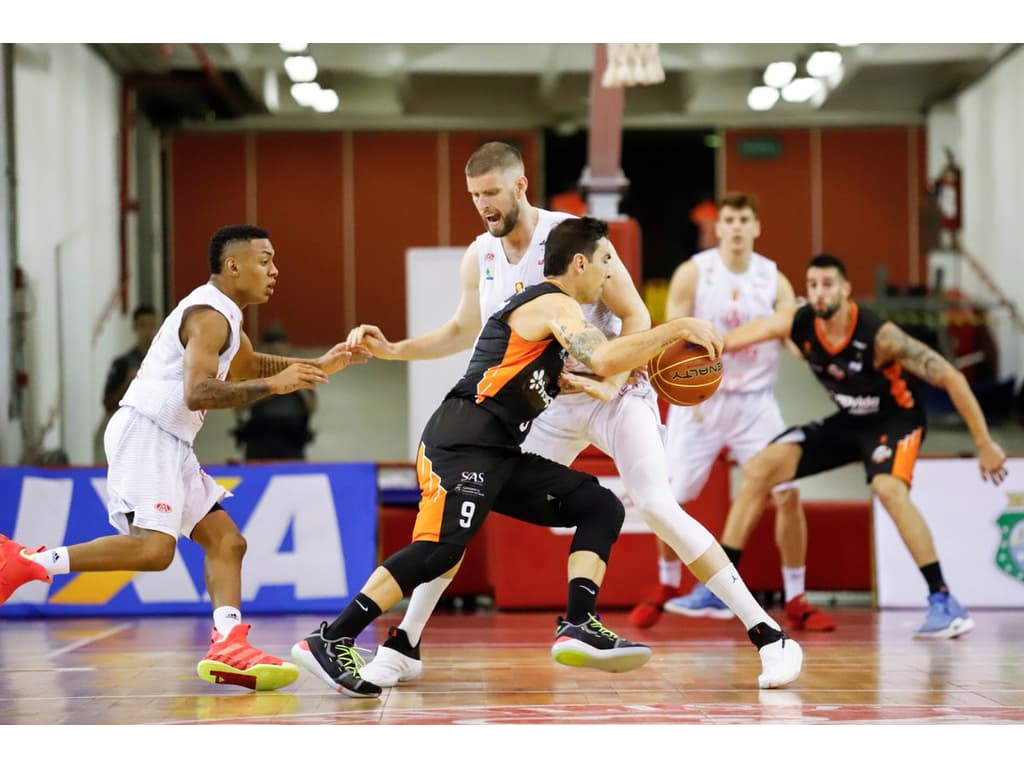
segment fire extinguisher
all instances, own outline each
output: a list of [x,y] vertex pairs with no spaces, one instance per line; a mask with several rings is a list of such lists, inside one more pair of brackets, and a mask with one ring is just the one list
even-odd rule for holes
[[951,150],[946,148],[947,163],[936,182],[935,191],[941,229],[952,237],[954,243],[959,232],[962,227],[962,174]]

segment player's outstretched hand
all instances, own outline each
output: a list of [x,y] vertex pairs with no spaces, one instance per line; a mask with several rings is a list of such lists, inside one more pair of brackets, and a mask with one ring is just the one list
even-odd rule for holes
[[329,375],[341,370],[351,364],[365,363],[369,358],[369,354],[360,347],[355,347],[346,341],[337,344],[313,362]]
[[362,324],[351,330],[346,340],[352,349],[358,348],[362,353],[383,359],[391,359],[394,346],[377,326],[369,324]]
[[989,480],[996,485],[1000,484],[1008,474],[1005,466],[1006,456],[1004,451],[998,443],[990,440],[979,447],[978,454],[981,475],[984,480]]
[[293,363],[283,370],[268,379],[273,394],[285,394],[302,389],[314,389],[319,384],[326,383],[328,379],[327,373],[315,364],[303,362]]

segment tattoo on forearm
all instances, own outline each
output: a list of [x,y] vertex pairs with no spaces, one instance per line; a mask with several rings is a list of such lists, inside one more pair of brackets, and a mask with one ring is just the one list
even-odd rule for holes
[[561,326],[561,333],[567,345],[566,349],[573,358],[585,365],[590,365],[592,355],[599,346],[608,340],[598,328],[589,327],[578,333],[572,333],[565,326]]
[[257,379],[234,382],[228,382],[210,378],[203,381],[195,387],[192,394],[194,400],[198,402],[200,408],[205,410],[223,408],[233,408],[246,405],[271,394],[270,387],[266,380]]
[[288,367],[289,363],[289,359],[279,356],[256,353],[257,365],[257,378],[267,378],[276,374]]
[[896,327],[888,325],[879,330],[878,339],[894,360],[902,365],[905,370],[932,385],[941,386],[950,368],[950,363],[930,347],[915,339]]

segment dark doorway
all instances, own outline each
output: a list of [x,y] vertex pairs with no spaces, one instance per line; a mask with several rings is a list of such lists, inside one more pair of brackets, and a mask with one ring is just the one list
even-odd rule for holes
[[[697,251],[697,230],[690,218],[690,211],[706,194],[715,195],[715,150],[707,137],[715,133],[712,129],[666,130],[629,129],[623,132],[622,155],[622,170],[631,183],[620,205],[621,212],[638,219],[643,239],[643,280],[670,277],[676,266]],[[549,130],[545,132],[544,149],[545,188],[548,196],[576,189],[586,161],[588,136],[584,130],[565,136]]]

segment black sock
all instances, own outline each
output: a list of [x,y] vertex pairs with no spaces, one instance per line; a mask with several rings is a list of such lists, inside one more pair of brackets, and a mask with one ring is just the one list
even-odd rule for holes
[[759,649],[784,637],[782,632],[773,628],[763,621],[748,630],[748,636],[758,649]]
[[928,585],[929,594],[933,594],[939,592],[949,592],[944,580],[939,562],[936,561],[920,567],[920,570]]
[[382,609],[371,599],[361,591],[327,628],[324,633],[325,639],[334,640],[345,638],[355,639],[366,627],[382,614]]
[[742,554],[742,549],[737,549],[726,545],[721,545],[724,551],[733,566],[738,566],[739,561]]
[[587,578],[574,578],[569,581],[568,588],[568,600],[566,620],[573,624],[581,624],[588,620],[588,614],[596,613],[596,601],[599,588],[597,584]]

